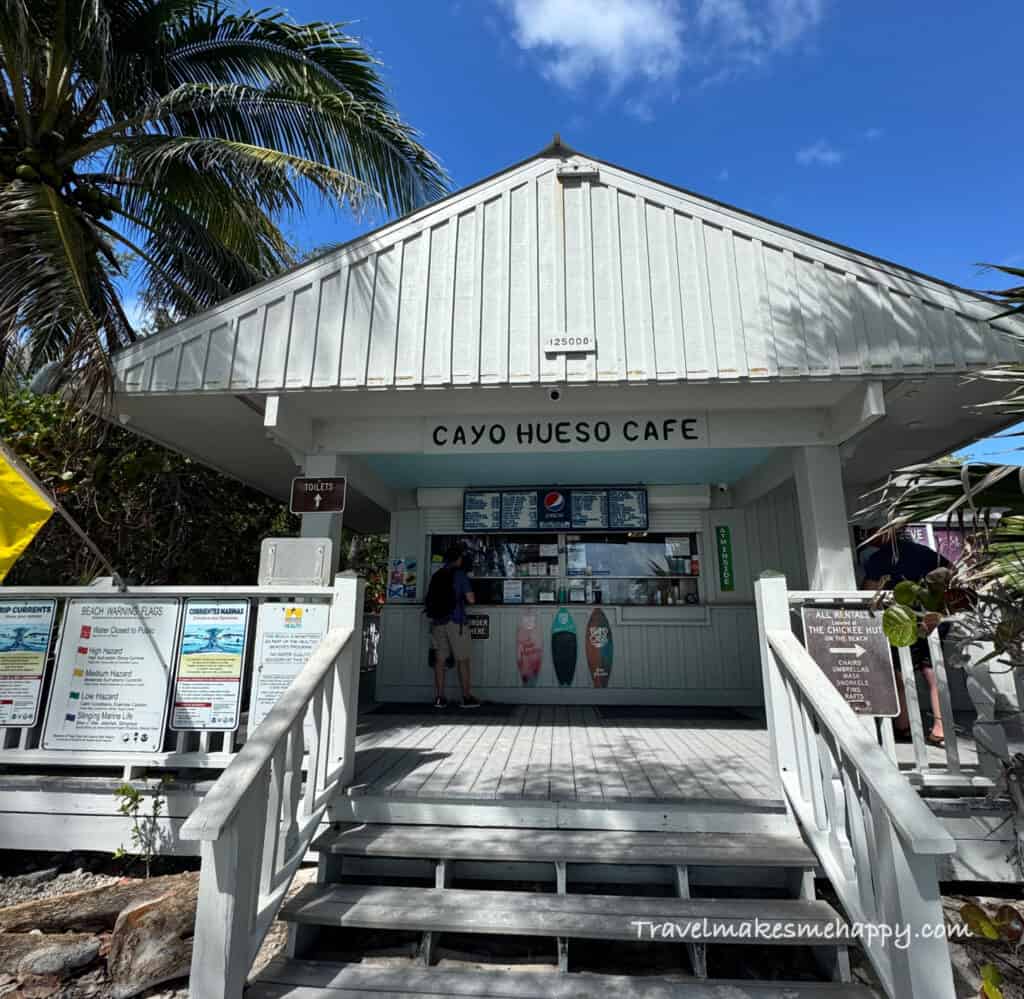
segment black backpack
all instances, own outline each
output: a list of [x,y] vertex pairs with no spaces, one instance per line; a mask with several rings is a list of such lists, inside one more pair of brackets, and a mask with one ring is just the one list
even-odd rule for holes
[[450,619],[456,608],[456,601],[454,583],[454,569],[448,566],[443,566],[434,573],[430,581],[424,604],[424,612],[431,621],[444,621]]

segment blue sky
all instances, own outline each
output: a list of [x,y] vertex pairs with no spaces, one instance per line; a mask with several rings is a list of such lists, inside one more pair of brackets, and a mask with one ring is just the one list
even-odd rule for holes
[[[1017,126],[1024,75],[1019,43],[1024,24],[1024,3],[1012,2],[825,0],[454,0],[450,2],[284,0],[295,20],[344,20],[382,61],[388,86],[402,115],[417,127],[460,187],[521,160],[548,144],[554,132],[580,150],[974,289],[1001,285],[999,277],[978,271],[977,261],[1024,265],[1021,174],[1024,134]],[[289,224],[292,235],[305,248],[350,238],[380,219],[354,220],[316,209]]]

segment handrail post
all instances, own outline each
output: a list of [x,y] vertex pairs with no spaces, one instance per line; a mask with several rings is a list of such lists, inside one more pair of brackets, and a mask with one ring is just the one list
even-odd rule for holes
[[783,576],[762,575],[754,584],[759,644],[761,659],[763,686],[770,753],[773,772],[780,773],[782,769],[795,770],[795,760],[790,758],[788,748],[792,745],[788,734],[784,744],[780,742],[780,723],[784,718],[788,694],[767,637],[769,630],[791,630],[789,611],[787,579]]
[[[890,972],[890,995],[910,997],[952,997],[956,995],[948,944],[944,935],[944,916],[937,869],[937,858],[929,854],[915,854],[904,844],[889,815],[878,803],[873,802],[871,810],[876,852],[874,863],[877,879],[879,921],[903,935],[887,942],[885,952]],[[859,876],[871,876],[868,872],[858,872]]]
[[189,985],[189,999],[241,999],[254,954],[250,953],[253,916],[258,907],[259,881],[269,773],[267,769],[247,790],[236,817],[216,840],[204,840],[201,845],[201,872]]
[[353,783],[355,771],[355,752],[359,693],[358,689],[362,655],[362,624],[366,582],[353,573],[347,572],[335,576],[330,622],[332,628],[350,628],[354,637],[340,653],[335,670],[334,681],[335,687],[329,722],[330,756],[332,762],[342,761],[340,787],[344,789]]

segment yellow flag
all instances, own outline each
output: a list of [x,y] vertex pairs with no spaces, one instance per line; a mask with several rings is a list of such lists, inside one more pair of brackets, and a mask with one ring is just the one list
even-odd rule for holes
[[54,504],[34,478],[9,451],[0,444],[0,583],[10,569],[54,511]]

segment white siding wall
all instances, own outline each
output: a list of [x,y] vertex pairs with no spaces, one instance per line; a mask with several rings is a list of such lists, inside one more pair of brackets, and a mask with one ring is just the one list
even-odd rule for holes
[[[960,370],[1023,356],[988,320],[994,308],[974,296],[610,167],[600,166],[598,181],[559,181],[554,160],[541,158],[422,211],[116,355],[114,365],[125,393],[300,389],[306,387],[369,388],[562,382],[664,382],[894,374]],[[597,332],[596,356],[546,356],[539,345],[550,333]]]
[[[745,509],[652,509],[652,530],[702,530],[705,608],[631,608],[603,606],[614,631],[615,654],[611,682],[607,690],[594,690],[582,645],[591,606],[570,605],[581,644],[573,686],[559,687],[550,657],[550,629],[556,607],[533,607],[544,641],[544,661],[537,687],[521,687],[516,666],[516,628],[525,607],[478,608],[490,616],[490,638],[474,642],[474,682],[486,698],[515,702],[630,703],[754,706],[762,704],[752,580],[766,568],[785,572],[794,586],[804,586],[806,577],[793,482],[788,482]],[[392,603],[385,607],[382,624],[382,648],[376,686],[378,701],[427,700],[432,693],[432,676],[428,666],[428,633],[420,604]],[[421,599],[427,580],[427,533],[459,533],[460,509],[446,506],[396,512],[392,517],[392,557],[415,557],[420,560]],[[712,531],[717,524],[730,525],[737,588],[731,593],[721,593]],[[449,693],[457,694],[457,679],[451,676]]]

